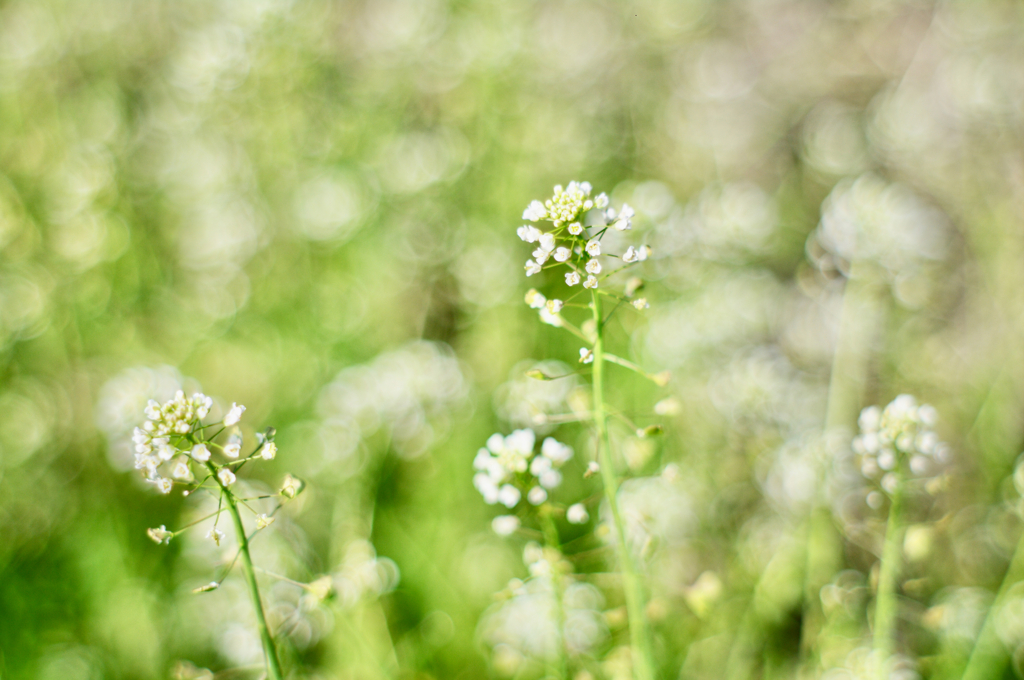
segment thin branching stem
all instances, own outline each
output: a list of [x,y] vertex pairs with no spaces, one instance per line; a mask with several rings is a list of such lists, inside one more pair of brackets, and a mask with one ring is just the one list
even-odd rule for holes
[[904,499],[904,490],[902,480],[897,486],[892,495],[879,573],[878,589],[876,595],[874,629],[874,648],[878,665],[878,677],[883,680],[888,677],[887,668],[895,647],[894,637],[898,608],[897,581],[901,570],[902,518]]
[[596,329],[596,336],[593,348],[594,357],[592,378],[594,418],[597,440],[598,459],[606,498],[612,513],[617,542],[618,554],[623,576],[624,591],[628,614],[634,679],[639,680],[654,680],[654,671],[650,633],[645,614],[645,595],[634,557],[628,543],[624,519],[617,498],[619,483],[612,456],[607,423],[608,416],[604,398],[603,371],[605,359],[603,343],[604,337],[601,307],[601,297],[594,291],[592,295],[592,308]]

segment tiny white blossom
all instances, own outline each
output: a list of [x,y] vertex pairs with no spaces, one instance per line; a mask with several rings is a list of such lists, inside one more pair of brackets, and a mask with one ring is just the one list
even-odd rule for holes
[[592,259],[587,262],[585,269],[588,273],[594,275],[598,274],[602,271],[602,267],[600,263],[597,259]]
[[625,203],[615,219],[613,226],[616,230],[621,231],[629,230],[632,226],[631,222],[632,218],[635,214],[632,208]]
[[607,208],[609,201],[608,197],[606,193],[602,192],[594,199],[594,206],[599,209],[603,209]]
[[219,470],[217,476],[223,486],[229,486],[237,480],[236,476],[229,468],[225,467]]
[[543,233],[539,239],[539,248],[544,251],[550,253],[555,249],[556,244],[554,234],[550,233]]
[[540,264],[532,260],[528,260],[525,264],[525,269],[527,277],[531,276],[540,272],[542,269]]
[[160,492],[166,494],[170,493],[173,487],[173,483],[170,479],[158,476],[156,476],[151,480]]
[[527,499],[529,503],[536,506],[540,505],[546,501],[548,497],[548,493],[543,487],[535,486],[527,493]]
[[485,502],[489,505],[493,505],[499,501],[499,488],[492,476],[483,472],[474,475],[473,482],[475,487],[481,494]]
[[577,272],[573,271],[565,274],[565,280],[567,285],[571,287],[580,283],[580,276]]
[[525,301],[531,308],[540,309],[546,305],[547,300],[545,296],[535,289],[530,289],[525,296]]
[[572,458],[573,454],[573,450],[570,446],[558,441],[551,437],[547,437],[543,442],[541,448],[542,457],[547,458],[557,465],[563,464]]
[[644,261],[648,259],[652,252],[652,250],[648,245],[643,245],[637,251],[639,260]]
[[240,452],[241,444],[237,442],[230,442],[224,445],[223,450],[224,455],[230,458],[239,458]]
[[500,536],[508,536],[515,532],[520,526],[520,522],[519,518],[513,515],[504,515],[493,518],[492,522],[492,530]]
[[598,279],[593,275],[589,275],[584,283],[584,287],[590,289],[596,289],[599,284]]
[[208,415],[213,403],[212,398],[201,393],[197,393],[193,395],[192,400],[195,407],[195,412],[196,416],[200,421]]
[[540,230],[531,225],[524,225],[517,229],[517,234],[522,241],[529,243],[537,242],[541,235]]
[[499,495],[498,500],[501,504],[510,509],[517,505],[521,497],[521,492],[515,487],[510,484],[504,484],[499,490]]
[[174,534],[170,530],[169,532],[163,524],[158,528],[151,528],[147,529],[147,535],[154,541],[159,544],[163,543],[165,544],[169,543]]
[[164,443],[160,445],[158,449],[158,455],[160,459],[164,461],[168,461],[176,455],[177,451],[174,447],[169,444]]
[[585,246],[586,252],[592,257],[598,257],[601,253],[601,244],[599,240],[595,239],[591,239]]
[[584,505],[577,503],[572,505],[567,509],[566,518],[570,523],[580,525],[589,521],[589,515]]
[[212,539],[217,546],[219,546],[221,541],[225,538],[225,533],[214,527],[207,533],[206,537]]
[[275,521],[275,517],[271,517],[264,513],[256,515],[255,523],[258,530],[264,529]]
[[531,461],[530,468],[530,473],[536,477],[540,477],[553,468],[553,460],[542,455],[536,457]]
[[586,474],[591,476],[599,472],[600,468],[599,464],[595,461],[590,461],[587,466]]
[[229,427],[237,424],[240,420],[246,408],[245,406],[235,403],[233,403],[231,408],[228,412],[223,421],[224,425]]
[[633,246],[629,246],[626,251],[621,258],[623,262],[630,263],[636,262],[640,259],[637,250]]
[[201,443],[194,446],[191,451],[191,457],[198,462],[205,462],[210,459],[211,453],[205,444]]
[[542,486],[548,489],[553,489],[558,487],[562,482],[563,478],[560,471],[552,469],[540,476],[539,481]]
[[536,222],[547,217],[547,211],[544,205],[539,200],[533,200],[523,214],[521,219],[529,220],[533,222]]
[[586,181],[583,181],[578,184],[579,188],[584,192],[588,197],[592,191],[592,184]]
[[567,248],[563,246],[556,249],[553,254],[553,258],[558,262],[563,263],[569,260],[572,254],[572,252]]
[[261,450],[261,457],[265,460],[272,460],[276,457],[277,451],[277,447],[276,443],[272,442],[268,442],[264,444]]
[[192,472],[185,458],[182,458],[177,461],[172,470],[172,474],[175,479],[186,481],[192,481],[193,477]]
[[551,254],[551,253],[540,248],[534,250],[532,254],[538,264],[542,265],[546,263]]
[[637,310],[641,310],[649,308],[649,304],[646,299],[641,297],[642,298],[638,298],[631,303]]
[[580,357],[579,359],[580,363],[588,364],[593,362],[594,358],[593,351],[590,349],[585,347],[580,349],[579,353]]
[[580,222],[574,222],[568,225],[568,230],[571,235],[577,236],[582,233],[584,228]]
[[548,312],[552,314],[556,314],[560,313],[563,308],[564,304],[562,300],[556,299],[552,299],[547,301],[546,306]]
[[549,306],[539,310],[539,317],[541,322],[556,327],[563,327],[563,321],[559,315],[550,311],[550,300],[549,302]]
[[282,495],[288,498],[294,498],[304,489],[304,483],[299,479],[290,474],[286,474],[279,492]]

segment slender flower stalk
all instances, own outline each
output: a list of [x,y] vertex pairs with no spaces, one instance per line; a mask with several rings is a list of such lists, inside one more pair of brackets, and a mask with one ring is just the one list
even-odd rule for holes
[[[559,561],[553,561],[551,579],[555,610],[555,628],[557,637],[556,644],[557,648],[556,677],[562,679],[568,678],[568,656],[565,643],[565,633],[564,589],[560,569]],[[549,504],[541,507],[540,513],[545,544],[550,550],[560,552],[561,544],[556,524],[552,515],[552,508]]]
[[[233,520],[238,541],[242,567],[252,601],[257,620],[257,625],[263,647],[268,676],[272,680],[282,680],[283,676],[275,644],[266,621],[259,588],[251,558],[248,539],[243,525],[234,494],[218,479],[224,497]],[[207,465],[213,473],[213,466],[207,461]]]
[[875,608],[873,642],[879,679],[884,680],[888,677],[888,665],[895,648],[894,638],[898,608],[897,584],[902,564],[901,552],[903,539],[902,519],[904,499],[903,483],[901,479],[891,496],[891,504],[888,516],[883,551],[880,564]]
[[599,462],[605,496],[612,514],[618,549],[618,555],[622,572],[629,624],[634,676],[635,680],[654,680],[654,671],[649,629],[645,614],[645,595],[634,557],[628,543],[624,519],[617,498],[619,483],[612,456],[607,421],[608,416],[605,405],[603,371],[605,361],[603,323],[600,297],[595,290],[592,294],[592,306],[596,330],[593,352],[592,380],[594,417]]

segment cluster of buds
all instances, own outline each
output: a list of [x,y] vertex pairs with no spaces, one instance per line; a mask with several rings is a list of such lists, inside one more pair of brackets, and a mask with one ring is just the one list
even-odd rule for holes
[[[524,496],[530,505],[539,506],[548,501],[549,493],[561,485],[563,478],[560,468],[573,457],[573,448],[550,437],[545,438],[541,444],[539,452],[535,451],[536,435],[532,429],[519,429],[506,436],[496,433],[489,438],[485,447],[479,450],[472,464],[477,471],[473,478],[474,485],[489,505],[500,504],[511,510],[516,507]],[[519,519],[511,514],[496,518],[493,524],[495,531],[505,536],[519,528]],[[574,510],[572,518],[577,519],[584,516]]]
[[904,394],[897,397],[883,409],[876,406],[871,406],[863,410],[859,418],[860,434],[853,440],[853,449],[859,457],[861,473],[869,480],[877,483],[888,494],[894,494],[905,476],[925,477],[934,475],[938,470],[938,464],[948,460],[949,447],[939,439],[933,428],[937,422],[937,410],[929,404],[918,404],[913,396]]
[[[591,200],[591,183],[572,181],[565,189],[560,185],[555,186],[553,197],[544,202],[534,200],[523,213],[523,219],[533,222],[550,221],[553,229],[547,233],[532,225],[523,225],[516,232],[525,243],[538,244],[525,266],[527,277],[546,269],[563,265],[570,270],[565,274],[565,283],[571,287],[582,283],[584,288],[597,289],[600,283],[603,266],[599,258],[602,254],[602,238],[609,228],[624,231],[632,228],[633,209],[625,203],[619,211],[609,206],[609,198],[603,192]],[[627,264],[642,261],[648,257],[650,250],[647,246],[631,247],[617,257]],[[548,313],[557,314],[551,307],[561,310],[562,301],[556,300],[545,301]]]

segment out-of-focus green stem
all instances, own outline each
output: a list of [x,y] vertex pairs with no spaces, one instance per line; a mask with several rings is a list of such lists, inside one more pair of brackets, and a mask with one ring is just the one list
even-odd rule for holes
[[[563,679],[568,678],[568,657],[564,637],[565,620],[564,605],[564,590],[560,567],[557,563],[551,565],[552,569],[551,579],[555,604],[557,659],[556,677]],[[540,511],[543,532],[546,546],[554,550],[560,551],[561,547],[557,528],[549,505],[544,505]]]
[[592,308],[595,325],[592,379],[594,420],[597,438],[598,459],[606,498],[612,514],[622,575],[629,622],[633,675],[635,680],[654,680],[654,669],[650,633],[645,614],[645,595],[633,554],[628,543],[624,520],[617,499],[619,483],[612,456],[607,424],[608,417],[604,399],[603,380],[604,353],[603,342],[603,324],[600,296],[592,290]]
[[984,623],[970,655],[962,680],[984,680],[1002,677],[1009,655],[1005,647],[998,637],[996,631],[995,619],[1006,600],[1008,591],[1017,583],[1024,579],[1024,534],[1019,540],[1009,566],[995,598],[986,615]]
[[[222,487],[222,493],[227,502],[229,510],[233,520],[238,541],[243,571],[250,593],[257,620],[257,624],[264,649],[268,678],[272,680],[284,680],[274,641],[269,630],[264,613],[261,597],[250,554],[248,541],[235,498],[232,492],[218,480],[218,484]],[[205,463],[216,478],[216,469],[210,462]]]
[[900,480],[892,495],[879,573],[878,587],[876,596],[874,626],[874,648],[878,665],[878,677],[882,680],[887,679],[887,668],[894,649],[894,638],[898,607],[897,582],[901,568],[902,533],[902,515],[904,498],[903,481]]

